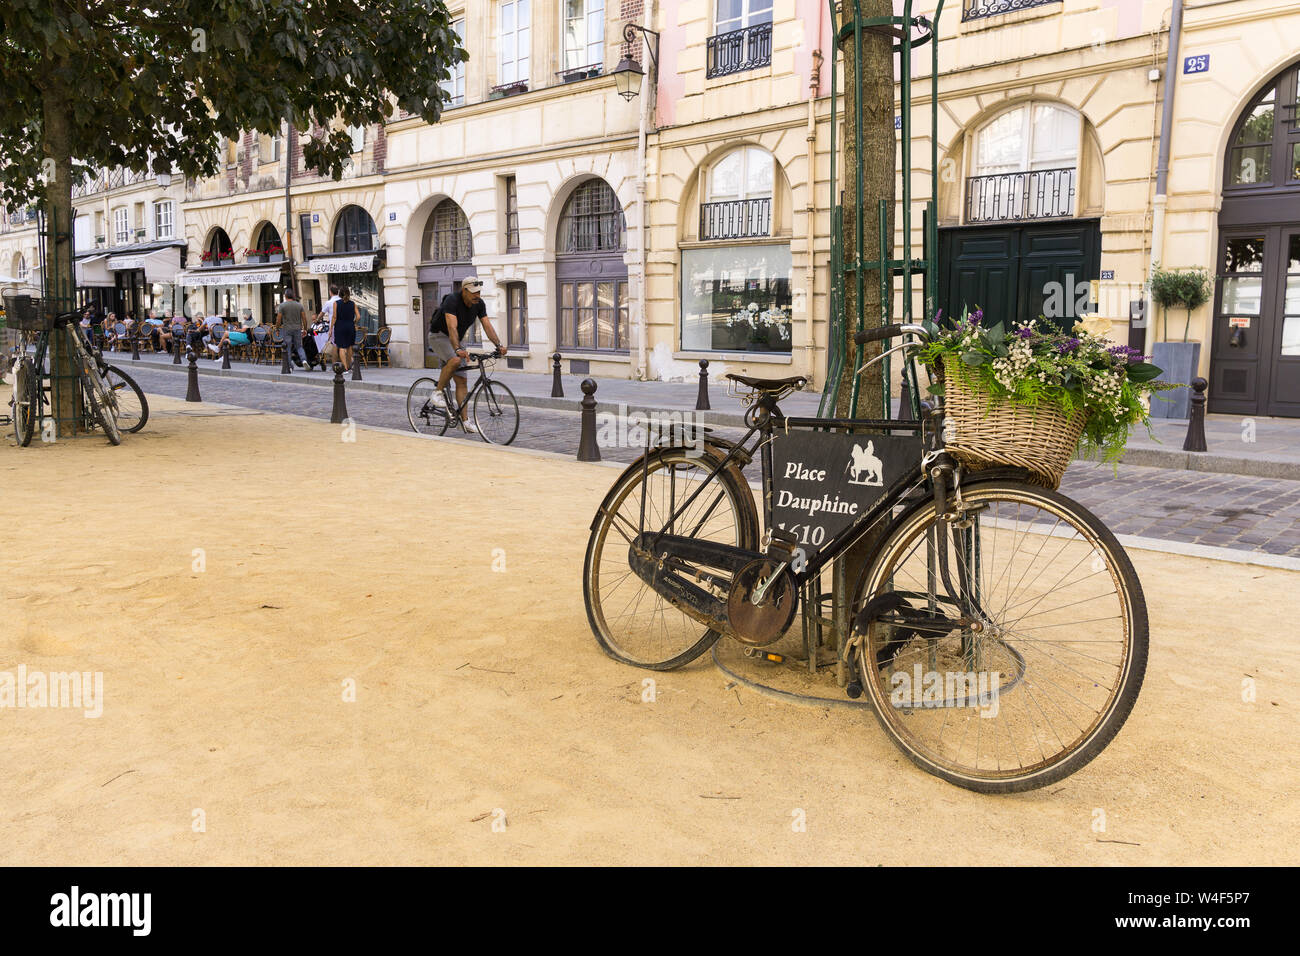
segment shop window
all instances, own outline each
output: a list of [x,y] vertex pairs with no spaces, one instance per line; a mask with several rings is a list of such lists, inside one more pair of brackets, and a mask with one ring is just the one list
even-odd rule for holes
[[792,346],[791,252],[788,244],[727,246],[713,249],[683,250],[681,303],[682,325],[682,348],[688,350],[750,351],[790,353]]

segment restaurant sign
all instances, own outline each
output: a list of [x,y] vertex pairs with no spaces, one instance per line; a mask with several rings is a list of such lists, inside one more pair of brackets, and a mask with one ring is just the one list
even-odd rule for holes
[[110,257],[107,261],[107,269],[114,271],[123,270],[138,270],[144,268],[145,256],[139,255],[134,256],[122,256]]
[[373,254],[321,259],[312,259],[309,263],[309,273],[314,274],[363,273],[373,271],[375,259]]
[[191,287],[267,284],[280,282],[281,272],[278,266],[270,269],[234,270],[195,270],[178,273],[176,277],[176,284]]

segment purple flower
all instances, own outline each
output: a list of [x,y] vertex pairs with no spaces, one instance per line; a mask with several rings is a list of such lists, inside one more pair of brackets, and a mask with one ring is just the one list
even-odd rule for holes
[[1032,328],[1027,326],[1017,330],[1015,334],[1019,337],[1028,340],[1034,335]]
[[936,311],[933,320],[936,324],[940,321],[942,314],[942,310],[941,308]]
[[978,309],[971,315],[971,321],[973,325],[979,325],[981,322],[984,314],[982,309]]
[[1077,349],[1081,341],[1077,338],[1071,338],[1056,344],[1056,349],[1058,353],[1063,355]]

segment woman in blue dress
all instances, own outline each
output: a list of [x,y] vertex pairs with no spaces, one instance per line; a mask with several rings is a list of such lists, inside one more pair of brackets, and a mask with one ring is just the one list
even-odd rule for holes
[[340,300],[333,305],[331,322],[330,339],[338,350],[341,362],[345,371],[350,371],[353,358],[352,353],[356,338],[356,326],[357,308],[350,296],[350,287],[344,286],[339,289]]

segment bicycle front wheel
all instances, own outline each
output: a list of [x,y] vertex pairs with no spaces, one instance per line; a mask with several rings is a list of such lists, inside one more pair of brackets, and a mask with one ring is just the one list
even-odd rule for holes
[[147,422],[149,413],[147,400],[138,385],[127,373],[115,366],[106,365],[103,374],[105,386],[114,395],[118,413],[117,419],[120,429],[130,433],[140,432]]
[[441,435],[446,433],[450,421],[446,410],[438,401],[441,397],[436,380],[426,377],[417,379],[409,388],[407,398],[407,410],[408,420],[413,430],[420,434]]
[[490,444],[509,445],[517,435],[519,420],[518,406],[512,392],[501,382],[485,381],[475,394],[472,406],[473,419],[480,436]]
[[[687,448],[655,449],[627,469],[607,495],[593,523],[584,568],[584,593],[590,625],[601,648],[615,660],[655,670],[669,670],[693,660],[716,642],[720,634],[677,609],[630,568],[629,547],[642,531],[660,531],[673,512],[701,487],[717,463],[713,457],[692,455]],[[758,546],[758,519],[749,485],[729,471],[723,471],[692,503],[675,524],[678,534],[753,550]]]
[[40,383],[35,366],[29,358],[24,357],[15,365],[11,419],[16,442],[21,447],[27,447],[32,440],[39,408],[39,393]]
[[[1148,651],[1148,622],[1144,597],[1132,563],[1112,533],[1092,513],[1059,493],[1010,481],[993,481],[963,486],[964,510],[957,521],[938,520],[931,500],[904,514],[889,529],[858,590],[855,613],[876,597],[857,656],[862,681],[884,730],[916,765],[952,783],[987,794],[1026,791],[1056,782],[1087,764],[1112,740],[1132,710],[1144,677]],[[954,594],[944,585],[942,536],[946,536],[948,575]]]

